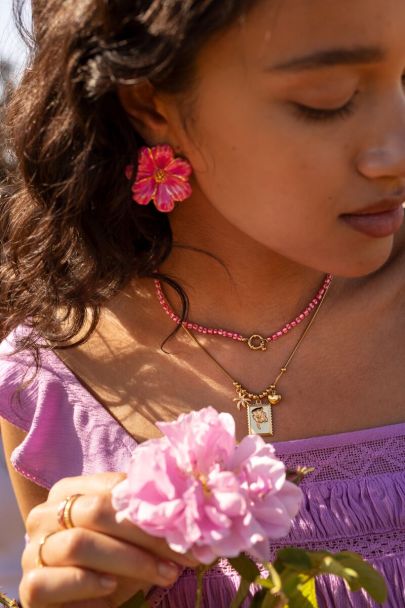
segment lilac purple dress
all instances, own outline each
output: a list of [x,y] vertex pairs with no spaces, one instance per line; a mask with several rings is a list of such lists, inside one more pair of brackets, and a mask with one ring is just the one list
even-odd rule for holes
[[[278,456],[291,468],[300,465],[314,466],[316,470],[303,483],[305,501],[289,535],[272,548],[291,545],[316,550],[338,551],[346,549],[360,553],[380,570],[388,582],[390,596],[383,608],[405,608],[405,423],[314,438],[275,443]],[[10,356],[10,346],[5,340],[0,347],[0,415],[28,433],[25,439],[12,453],[12,462],[17,471],[40,486],[50,488],[59,478],[96,472],[125,470],[136,442],[86,389],[53,352],[43,351],[41,369],[33,382],[16,394],[17,389],[30,373],[31,357],[26,353]],[[326,575],[317,582],[317,593],[320,608],[373,608],[377,606],[364,592],[349,593],[341,579]],[[238,584],[238,577],[225,560],[205,576],[205,608],[227,608]],[[195,577],[192,570],[186,569],[174,586],[168,589],[154,588],[148,597],[152,608],[194,608]]]

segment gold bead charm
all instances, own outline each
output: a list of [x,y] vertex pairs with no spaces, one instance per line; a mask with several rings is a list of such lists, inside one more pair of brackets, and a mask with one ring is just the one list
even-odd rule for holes
[[282,395],[276,392],[276,388],[275,386],[270,388],[272,389],[271,391],[268,395],[268,400],[271,405],[276,405],[280,403],[282,399]]

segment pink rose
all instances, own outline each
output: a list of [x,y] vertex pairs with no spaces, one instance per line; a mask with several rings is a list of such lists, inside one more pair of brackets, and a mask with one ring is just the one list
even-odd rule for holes
[[269,539],[276,539],[288,534],[292,521],[299,509],[303,494],[297,486],[287,481],[285,466],[275,455],[274,448],[258,436],[246,436],[238,446],[235,439],[235,425],[231,414],[219,413],[210,406],[199,411],[181,415],[175,422],[157,424],[164,434],[162,438],[147,441],[136,448],[130,462],[127,479],[113,489],[113,504],[117,512],[117,521],[128,519],[149,534],[165,538],[172,549],[183,554],[190,550],[201,563],[209,564],[219,557],[234,557],[245,551],[262,560],[268,559]]

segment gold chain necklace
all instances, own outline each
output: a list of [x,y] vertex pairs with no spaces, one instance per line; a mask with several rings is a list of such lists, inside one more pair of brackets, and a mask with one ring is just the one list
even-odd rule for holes
[[263,436],[273,436],[272,406],[278,405],[282,400],[282,396],[277,389],[277,384],[286,372],[291,362],[298,350],[305,337],[311,328],[326,298],[330,286],[330,282],[320,303],[292,351],[273,382],[260,393],[249,392],[241,383],[235,380],[230,374],[196,337],[183,325],[183,330],[230,379],[235,389],[237,396],[233,399],[239,411],[243,407],[247,412],[247,422],[249,434],[255,434]]

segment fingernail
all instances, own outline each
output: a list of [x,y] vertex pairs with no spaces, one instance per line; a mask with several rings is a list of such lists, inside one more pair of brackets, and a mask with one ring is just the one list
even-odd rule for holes
[[171,563],[172,562],[158,562],[157,567],[157,568],[159,575],[166,579],[171,580],[175,579],[179,574],[179,571],[176,565]]
[[100,585],[104,588],[107,589],[112,589],[116,586],[117,582],[116,578],[108,576],[109,575],[103,575],[103,576],[99,578]]

